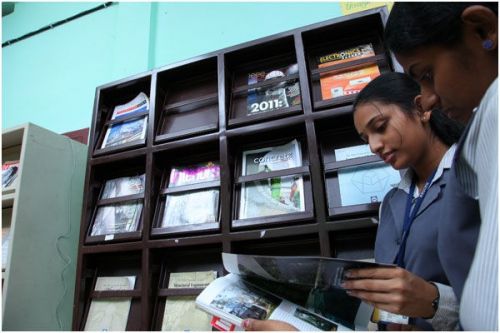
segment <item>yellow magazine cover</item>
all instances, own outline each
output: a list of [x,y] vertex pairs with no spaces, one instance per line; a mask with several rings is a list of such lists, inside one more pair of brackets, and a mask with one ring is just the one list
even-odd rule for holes
[[381,74],[377,65],[370,65],[365,67],[350,70],[346,72],[336,73],[329,73],[323,74],[320,78],[321,92],[323,100],[359,93],[367,84]]

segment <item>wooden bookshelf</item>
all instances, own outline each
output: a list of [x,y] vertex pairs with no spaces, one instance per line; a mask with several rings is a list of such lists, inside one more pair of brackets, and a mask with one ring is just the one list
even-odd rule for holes
[[[352,103],[356,95],[321,100],[320,78],[323,73],[348,71],[363,65],[377,65],[381,73],[393,70],[392,58],[383,45],[383,31],[388,12],[382,7],[299,28],[214,52],[97,87],[90,138],[79,248],[74,309],[73,331],[84,328],[90,300],[98,296],[93,289],[96,277],[105,270],[108,274],[119,275],[122,271],[140,276],[133,291],[119,294],[133,299],[126,330],[159,330],[166,297],[173,295],[196,295],[197,290],[170,291],[166,286],[168,272],[187,272],[211,270],[224,274],[220,252],[284,255],[319,255],[345,258],[364,259],[373,257],[378,202],[343,207],[339,198],[338,172],[344,168],[377,163],[379,159],[372,156],[336,162],[335,149],[363,144],[354,130],[352,119]],[[107,178],[145,172],[145,188],[142,196],[143,208],[140,225],[136,232],[108,240],[89,236],[97,206],[101,205],[100,192]],[[297,213],[239,219],[239,206],[242,184],[268,178],[292,175],[303,177],[305,209]],[[220,190],[218,222],[199,227],[173,229],[161,228],[159,224],[164,208],[165,196],[208,189],[213,188]],[[129,101],[142,91],[150,98],[146,140],[107,149],[100,149],[114,105]],[[303,163],[297,167],[264,174],[242,176],[242,155],[244,151],[285,144],[295,139],[300,142]],[[215,160],[220,166],[220,177],[217,181],[175,189],[168,187],[168,179],[172,166],[196,163]],[[368,43],[372,44],[375,56],[319,69],[316,58],[321,55]],[[250,112],[250,99],[277,92],[267,90],[276,86],[283,87],[287,100],[280,94],[281,102],[259,104],[258,112]],[[279,75],[270,75],[265,80],[249,82],[249,73],[269,73],[277,68],[283,69]]]

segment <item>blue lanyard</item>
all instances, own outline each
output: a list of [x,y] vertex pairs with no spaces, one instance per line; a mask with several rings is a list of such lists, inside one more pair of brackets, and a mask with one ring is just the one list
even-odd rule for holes
[[425,184],[421,194],[417,197],[412,211],[411,206],[412,208],[413,195],[416,186],[415,182],[412,182],[408,195],[405,213],[405,217],[401,239],[401,243],[399,248],[398,253],[394,261],[396,265],[403,268],[405,267],[404,262],[405,250],[408,236],[413,222],[426,195],[434,177],[436,173],[437,168],[428,179]]

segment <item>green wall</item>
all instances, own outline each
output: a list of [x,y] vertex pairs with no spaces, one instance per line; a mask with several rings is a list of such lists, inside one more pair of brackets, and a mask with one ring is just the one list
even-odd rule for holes
[[[234,45],[306,25],[342,16],[338,2],[307,3],[303,2],[283,2],[265,3],[223,2],[215,3],[163,2],[145,3],[121,2],[101,10],[2,48],[2,128],[9,128],[29,121],[59,133],[90,127],[95,91],[97,86],[149,70]],[[2,18],[2,43],[97,6],[103,3],[25,2],[16,2],[14,12]]]

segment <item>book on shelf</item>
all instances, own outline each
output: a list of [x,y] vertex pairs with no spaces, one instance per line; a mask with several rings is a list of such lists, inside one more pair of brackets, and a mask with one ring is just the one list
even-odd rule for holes
[[356,60],[370,57],[375,56],[375,52],[371,43],[366,44],[362,44],[357,46],[342,50],[337,51],[324,55],[318,57],[317,60],[318,68],[322,68],[330,66],[348,62]]
[[[126,329],[131,303],[131,298],[127,297],[111,297],[109,298],[100,298],[92,299],[90,305],[84,330],[87,331],[125,331]],[[133,290],[134,288],[136,277],[134,276],[120,276],[116,277],[97,277],[95,288],[96,291],[111,290]]]
[[[162,220],[160,226],[162,228],[210,223],[214,223],[218,222],[219,208],[219,197],[220,192],[219,188],[208,188],[172,194],[167,194],[165,198],[165,203]],[[210,161],[193,165],[180,167],[173,167],[170,173],[168,188],[171,188],[220,180],[220,165],[216,162]]]
[[123,177],[107,180],[105,183],[101,199],[106,199],[119,197],[137,194],[144,192],[145,174],[140,175],[128,177]]
[[[116,146],[136,141],[144,140],[146,135],[148,114],[147,113],[142,116],[135,118],[112,124],[106,131],[104,139],[102,143],[101,148]],[[141,92],[131,101],[125,104],[116,106],[114,109],[111,119],[112,120],[123,118],[136,114],[141,114],[149,111],[149,99],[147,95]]]
[[[270,216],[291,213],[301,212],[305,211],[303,176],[292,175],[290,176],[276,177],[242,184],[241,189],[239,218],[242,219],[256,217]],[[242,170],[242,176],[249,175],[263,172],[267,172],[292,168],[302,166],[302,157],[300,144],[296,139],[284,145],[253,150],[243,151]]]
[[220,180],[220,165],[216,162],[210,161],[205,163],[201,163],[194,165],[182,167],[172,167],[170,175],[168,187],[174,187],[194,184],[211,181]]
[[[205,312],[197,308],[195,303],[196,295],[190,296],[169,296],[166,298],[165,307],[162,323],[161,331],[211,331],[211,316]],[[170,273],[168,289],[189,288],[198,288],[202,289],[206,287],[217,278],[217,272],[213,271],[201,271],[197,272],[182,272]]]
[[[11,230],[10,226],[2,226],[2,269],[6,269],[8,257],[9,247],[11,235]],[[2,222],[5,223],[5,221]]]
[[320,82],[322,99],[325,100],[343,96],[353,95],[359,93],[367,84],[380,75],[380,71],[377,64],[353,68],[340,72],[332,72],[322,73],[320,76]]
[[[397,186],[401,179],[400,172],[383,162],[377,162],[367,165],[362,165],[343,168],[338,171],[338,178],[340,193],[341,205],[346,206],[373,203],[382,201],[386,193],[392,188]],[[335,149],[335,155],[337,162],[360,157],[373,156],[368,144],[338,149]]]
[[288,66],[265,71],[261,71],[253,72],[248,74],[248,85],[252,85],[261,82],[282,77],[283,81],[278,82],[270,86],[266,86],[259,88],[249,88],[247,96],[247,115],[259,114],[260,113],[271,112],[277,110],[294,106],[301,104],[300,88],[298,79],[287,80],[286,77],[298,73],[298,64],[293,64]]
[[391,267],[391,265],[383,265],[370,262],[319,257],[290,257],[245,255],[222,253],[224,267],[230,274],[215,280],[197,297],[196,304],[203,310],[240,328],[244,319],[251,318],[264,320],[271,319],[284,321],[294,326],[299,330],[311,331],[328,330],[367,330],[368,325],[373,308],[357,298],[349,296],[340,286],[346,277],[345,272],[352,268],[375,267]]
[[19,168],[19,160],[15,160],[13,161],[7,161],[3,163],[2,168],[2,188],[3,190],[13,188],[15,188],[18,180]]
[[97,236],[104,235],[108,237],[116,234],[136,231],[140,220],[143,206],[142,202],[133,202],[135,203],[119,204],[106,206],[102,206],[97,209],[96,217],[95,217],[91,232],[91,236]]

